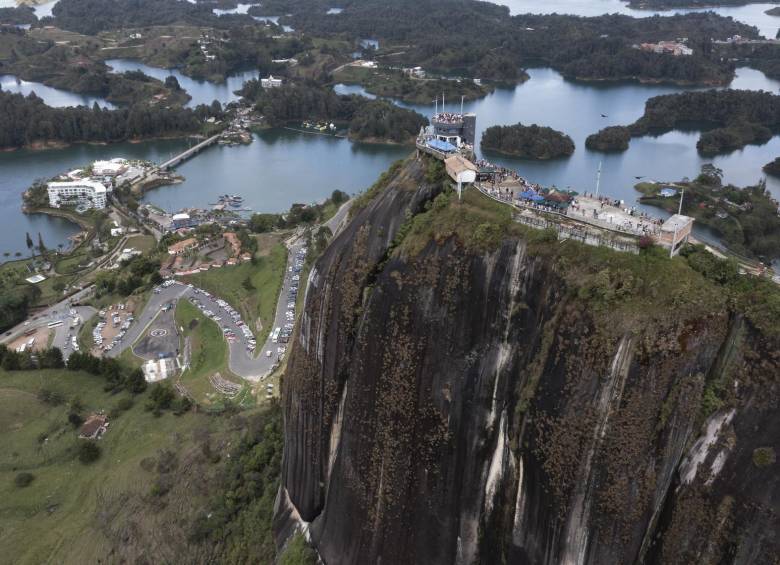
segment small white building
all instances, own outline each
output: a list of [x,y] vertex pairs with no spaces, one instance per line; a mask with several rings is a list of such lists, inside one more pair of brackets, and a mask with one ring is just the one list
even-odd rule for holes
[[267,78],[261,78],[261,88],[277,88],[282,86],[282,79],[276,78],[271,75]]
[[84,179],[62,182],[48,182],[47,189],[50,207],[59,208],[63,205],[81,206],[86,208],[105,209],[107,202],[107,189],[102,183],[95,181]]
[[92,166],[93,174],[97,176],[108,176],[115,177],[127,171],[127,164],[126,160],[119,158],[115,158],[107,161],[103,160],[95,161]]

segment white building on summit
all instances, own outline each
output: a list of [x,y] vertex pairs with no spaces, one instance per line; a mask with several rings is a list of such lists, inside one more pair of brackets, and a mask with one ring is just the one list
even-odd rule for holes
[[107,201],[106,197],[107,191],[106,187],[100,182],[84,179],[62,182],[49,182],[47,188],[50,206],[54,208],[59,208],[64,205],[77,207],[102,209],[106,207]]

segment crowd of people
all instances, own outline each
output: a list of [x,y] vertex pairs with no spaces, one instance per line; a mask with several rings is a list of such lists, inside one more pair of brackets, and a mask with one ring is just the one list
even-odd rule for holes
[[447,112],[441,112],[434,115],[432,121],[439,123],[450,124],[460,124],[463,120],[463,115],[459,113]]
[[[544,212],[561,214],[576,219],[605,226],[639,235],[653,236],[658,234],[663,221],[645,213],[633,206],[626,206],[625,201],[601,195],[597,196],[586,191],[581,198],[573,197],[567,206],[553,203],[548,200],[549,192],[519,176],[516,171],[494,165],[483,159],[475,163],[482,169],[489,168],[495,171],[489,181],[477,184],[480,190],[495,199],[509,204]],[[530,190],[546,199],[538,201],[521,196],[521,194]],[[598,201],[596,207],[591,203],[585,203],[585,199]],[[516,186],[500,186],[508,181],[512,182]],[[617,208],[614,214],[609,214],[612,208]],[[636,221],[625,217],[636,217]]]

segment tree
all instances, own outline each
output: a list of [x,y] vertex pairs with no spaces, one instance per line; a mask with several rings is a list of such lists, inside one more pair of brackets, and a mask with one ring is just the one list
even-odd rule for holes
[[46,256],[47,250],[42,237],[41,232],[38,232],[38,245],[39,253],[44,256]]
[[88,440],[80,440],[77,452],[79,461],[86,465],[97,461],[101,454],[101,448],[95,443]]
[[142,370],[138,368],[134,368],[128,375],[125,380],[125,386],[127,390],[133,394],[139,394],[145,391],[147,387],[147,383]]
[[76,412],[71,412],[68,416],[68,422],[72,425],[74,429],[82,425],[84,421],[81,415]]
[[28,472],[21,472],[16,475],[14,479],[14,484],[20,488],[24,488],[28,486],[32,483],[34,479],[34,475]]
[[34,250],[33,252],[34,245],[29,233],[30,232],[26,232],[26,245],[32,256],[34,257]]

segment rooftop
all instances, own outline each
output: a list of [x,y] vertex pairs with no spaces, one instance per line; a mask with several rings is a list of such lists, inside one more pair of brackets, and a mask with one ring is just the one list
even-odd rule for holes
[[662,224],[661,229],[663,231],[673,232],[681,230],[687,226],[693,223],[694,219],[691,217],[679,214],[675,214],[669,218]]

